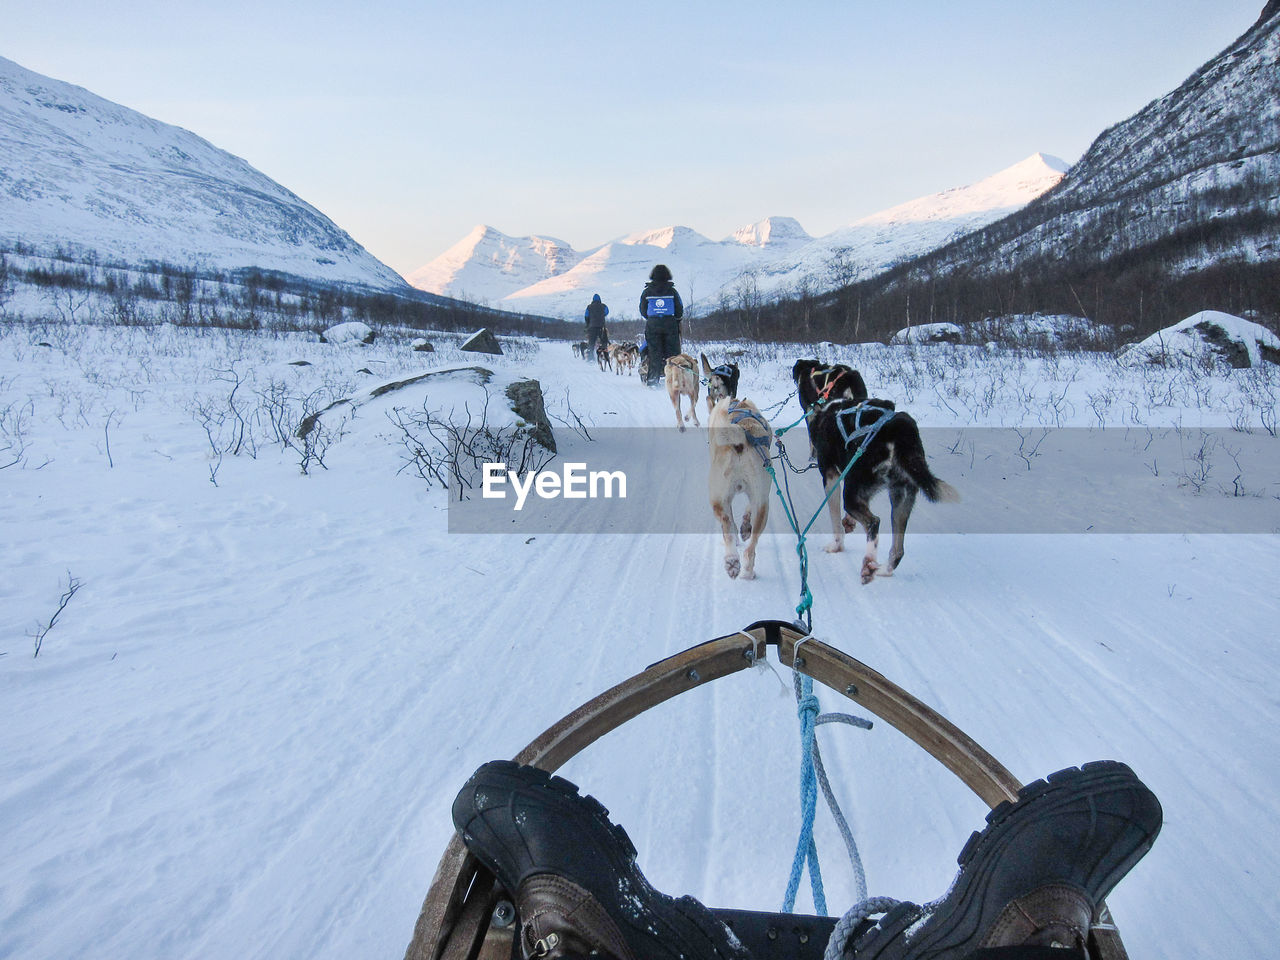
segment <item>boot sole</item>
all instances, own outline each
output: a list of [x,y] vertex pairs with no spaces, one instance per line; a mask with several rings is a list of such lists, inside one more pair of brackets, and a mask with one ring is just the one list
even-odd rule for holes
[[[1000,877],[1001,855],[1011,846],[1028,842],[1029,833],[1055,813],[1088,798],[1092,815],[1128,821],[1107,852],[1091,869],[1075,869],[1065,855],[1063,872],[1079,874],[1065,879],[1084,890],[1096,907],[1151,846],[1161,827],[1162,813],[1158,801],[1123,762],[1099,761],[1063,770],[1021,788],[1016,802],[1003,802],[987,814],[987,827],[969,837],[957,860],[961,870],[946,897],[923,908],[905,902],[892,910],[857,944],[854,955],[860,960],[889,960],[910,955],[911,960],[945,960],[957,958],[978,947],[980,939],[1012,898],[1026,894],[1039,885],[1063,880],[1047,874],[1029,882],[1029,887],[997,896],[983,895]],[[908,929],[918,926],[918,930],[908,936]]]
[[[525,879],[539,874],[556,873],[586,889],[606,910],[637,958],[737,958],[745,955],[725,950],[726,940],[731,950],[736,938],[698,902],[688,898],[674,899],[652,888],[635,863],[636,850],[625,829],[609,820],[607,808],[593,797],[581,794],[577,786],[563,778],[509,761],[495,761],[484,765],[473,779],[483,782],[475,788],[470,780],[453,804],[453,820],[469,850],[513,895]],[[539,864],[531,856],[513,872],[485,850],[495,844],[509,848],[474,808],[475,796],[487,789],[512,800],[520,798],[541,809],[540,819],[570,827],[575,835],[580,867]]]

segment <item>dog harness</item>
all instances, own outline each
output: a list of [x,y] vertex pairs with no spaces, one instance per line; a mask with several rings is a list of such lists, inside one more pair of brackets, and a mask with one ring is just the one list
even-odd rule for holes
[[847,448],[855,444],[861,447],[865,446],[893,416],[896,411],[893,407],[865,400],[835,413],[836,424]]
[[824,386],[818,390],[819,399],[824,402],[829,399],[830,392],[838,381],[844,370],[839,370],[835,367],[815,368],[811,373],[815,388],[817,387],[817,375],[821,376],[824,382]]
[[772,441],[772,432],[768,423],[759,415],[739,401],[735,399],[730,401],[727,411],[733,424],[738,425],[747,420],[755,420],[765,429],[765,436],[754,436],[744,428],[748,441],[754,446],[761,448],[762,454]]

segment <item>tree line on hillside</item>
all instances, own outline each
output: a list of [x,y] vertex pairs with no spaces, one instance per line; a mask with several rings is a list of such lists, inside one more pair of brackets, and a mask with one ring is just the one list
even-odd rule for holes
[[578,338],[580,326],[424,294],[403,296],[387,292],[316,283],[283,274],[254,270],[217,272],[197,267],[152,262],[142,266],[105,263],[79,255],[39,252],[19,244],[0,252],[0,315],[20,284],[40,290],[44,307],[56,320],[97,320],[129,325],[165,322],[188,326],[317,331],[344,320],[359,320],[374,326],[392,326],[415,330],[468,331],[484,325],[503,334],[532,334]]
[[[1035,212],[1022,211],[986,230],[873,277],[820,293],[803,283],[780,298],[767,300],[743,283],[722,298],[716,308],[696,321],[698,337],[854,342],[885,341],[905,327],[937,322],[966,324],[992,317],[1034,313],[1079,315],[1114,328],[1118,343],[1138,339],[1201,310],[1214,309],[1249,317],[1275,328],[1280,316],[1280,260],[1277,256],[1275,201],[1264,194],[1259,202],[1236,206],[1233,215],[1208,216],[1203,211],[1230,209],[1221,196],[1187,201],[1195,209],[1174,211],[1169,217],[1122,218],[1113,211],[1094,211],[1088,230],[1034,238]],[[990,252],[1014,237],[1022,243],[1015,263],[1002,264]],[[1222,189],[1236,200],[1250,188],[1239,185]],[[1248,260],[1240,251],[1254,250],[1260,262]]]

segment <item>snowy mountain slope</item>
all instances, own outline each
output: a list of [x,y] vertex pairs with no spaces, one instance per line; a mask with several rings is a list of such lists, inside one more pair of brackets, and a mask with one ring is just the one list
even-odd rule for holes
[[[952,241],[1020,209],[1059,183],[1070,166],[1056,157],[1038,153],[1006,169],[973,184],[909,201],[863,218],[803,247],[792,256],[762,267],[761,288],[772,293],[808,277],[815,279],[809,286],[816,291],[872,275]],[[842,252],[847,262],[833,274],[832,260]]]
[[470,234],[439,257],[415,271],[406,278],[411,285],[423,290],[474,301],[498,299],[570,269],[584,257],[563,241],[547,237],[530,237],[512,238],[486,225],[478,225]]
[[[296,454],[271,443],[216,465],[192,401],[226,405],[228,357],[254,390],[275,382],[287,395],[346,394],[372,365],[387,382],[460,362],[455,337],[427,358],[388,337],[358,352],[291,338],[164,327],[0,326],[0,410],[32,404],[24,431],[27,463],[6,471],[0,506],[0,704],[0,957],[327,959],[401,956],[451,828],[449,804],[479,762],[512,754],[574,707],[660,658],[765,617],[788,617],[798,595],[794,541],[776,512],[760,545],[757,582],[728,580],[719,535],[450,535],[444,497],[407,471],[387,419],[366,410],[328,451],[325,470],[300,476]],[[919,504],[905,564],[892,579],[857,585],[860,550],[828,556],[815,533],[809,566],[818,635],[898,682],[959,725],[1024,781],[1095,758],[1128,761],[1163,801],[1167,822],[1154,848],[1108,899],[1134,958],[1271,960],[1280,911],[1272,880],[1280,873],[1280,730],[1276,535],[956,535],[916,533],[947,507]],[[640,865],[659,889],[725,906],[778,909],[798,829],[798,722],[788,675],[773,663],[709,684],[645,714],[590,747],[562,771],[601,798],[637,843]],[[1179,423],[1227,426],[1248,382],[1241,374],[1124,369],[1103,358],[1064,354],[1051,363],[984,351],[881,348],[823,354],[864,369],[875,394],[902,399],[928,426],[1035,425],[1057,395],[1068,399],[1074,427],[1092,423],[1091,397],[1107,393],[1153,430]],[[879,721],[871,732],[827,725],[819,733],[827,769],[861,847],[871,893],[925,900],[941,895],[984,805],[913,744]],[[501,379],[537,376],[550,401],[566,396],[592,426],[654,427],[652,477],[666,495],[706,506],[705,434],[675,432],[666,396],[573,359],[567,344],[524,344],[490,364]],[[822,809],[815,827],[831,909],[847,907],[854,887],[835,825]],[[790,394],[788,350],[744,368],[743,391],[766,408]],[[33,659],[31,634],[55,609],[69,571],[83,583]],[[937,472],[967,493],[968,456],[929,447]],[[954,395],[920,385],[932,363],[950,364]],[[450,390],[412,399],[445,410],[476,398]],[[564,435],[566,460],[590,451],[590,442]],[[817,690],[824,710],[850,709],[835,691]],[[1181,491],[1191,511],[1215,494]]]
[[761,221],[739,228],[729,238],[744,245],[761,247],[772,244],[776,246],[802,243],[812,239],[803,228],[798,221],[790,217],[768,217]]
[[[428,292],[457,296],[463,291],[496,304],[543,315],[577,318],[593,293],[600,293],[617,316],[635,318],[640,288],[652,264],[663,261],[673,270],[678,288],[689,306],[715,306],[723,297],[776,294],[805,281],[812,291],[830,289],[858,276],[868,276],[948,242],[1024,206],[1060,180],[1067,165],[1054,158],[1039,153],[977,183],[909,201],[861,219],[822,238],[811,238],[793,217],[772,217],[741,228],[724,240],[714,241],[685,226],[674,226],[637,232],[579,255],[570,269],[552,271],[523,288],[511,289],[523,273],[502,268],[503,258],[493,258],[490,248],[473,240],[488,228],[478,228],[463,241],[410,276],[410,282]],[[574,259],[559,251],[557,264]],[[519,244],[493,231],[508,246]]]
[[599,293],[610,307],[612,318],[637,318],[640,292],[652,266],[662,261],[671,268],[687,309],[701,297],[711,295],[731,277],[741,272],[743,262],[762,256],[770,245],[753,246],[731,241],[716,242],[686,227],[669,227],[656,230],[639,232],[602,246],[585,257],[570,271],[511,294],[501,302],[505,308],[568,318],[579,318],[592,294]]
[[67,83],[42,76],[0,57],[0,249],[20,244],[37,255],[61,250],[78,259],[139,266],[156,261],[218,273],[248,268],[284,273],[315,282],[347,284],[406,293],[406,283],[315,208],[246,163],[185,130],[155,120]]
[[1046,269],[1062,261],[1087,267],[1138,252],[1152,250],[1164,269],[1180,272],[1223,260],[1263,262],[1280,260],[1280,192],[1280,7],[1272,1],[1248,31],[1174,90],[1101,134],[1057,186],[1021,212],[921,262],[920,268],[935,271],[956,267],[992,271],[1016,267]]

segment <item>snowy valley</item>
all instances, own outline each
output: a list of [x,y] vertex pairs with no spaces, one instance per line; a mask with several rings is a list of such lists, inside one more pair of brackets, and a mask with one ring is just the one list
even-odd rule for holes
[[[960,503],[918,503],[899,570],[861,585],[862,535],[830,554],[825,516],[807,540],[815,635],[884,674],[954,722],[1024,782],[1099,758],[1126,761],[1162,800],[1166,825],[1154,848],[1107,900],[1133,958],[1272,960],[1280,917],[1280,728],[1277,573],[1280,569],[1280,203],[1280,0],[1269,0],[1257,24],[1173,91],[1103,132],[1073,167],[1040,152],[970,185],[896,204],[817,237],[788,215],[761,218],[716,241],[685,224],[643,228],[586,250],[549,236],[512,237],[484,224],[404,279],[312,205],[202,137],[0,59],[0,960],[401,957],[452,829],[449,804],[480,762],[514,755],[557,719],[654,662],[762,619],[793,619],[801,590],[796,543],[776,494],[752,580],[731,579],[709,503],[707,423],[679,432],[666,394],[574,354],[584,306],[596,292],[627,322],[652,265],[666,262],[688,307],[683,350],[741,366],[741,390],[785,436],[793,474],[774,461],[807,518],[822,501],[790,370],[798,357],[849,364],[920,424],[931,469],[960,492]],[[798,722],[790,672],[771,662],[693,689],[596,742],[562,769],[625,825],[654,886],[728,908],[779,909],[800,827]],[[834,788],[861,849],[870,893],[926,902],[943,894],[987,806],[915,744],[880,720],[869,730],[825,725],[818,736]],[[595,460],[626,468],[630,495],[604,504],[471,513],[485,462],[525,475]],[[820,807],[815,831],[831,910],[842,911],[858,892],[837,825]],[[822,709],[862,712],[838,691],[819,690]],[[463,349],[480,327],[499,353]]]
[[[0,505],[6,542],[0,580],[0,688],[2,692],[0,956],[28,958],[400,956],[451,828],[448,809],[457,788],[480,761],[513,754],[571,708],[662,657],[762,618],[789,618],[797,597],[794,539],[775,508],[752,583],[727,578],[716,533],[451,535],[447,493],[418,474],[394,411],[462,415],[523,376],[539,380],[563,462],[582,457],[620,428],[643,429],[662,495],[707,516],[705,432],[677,433],[666,396],[574,358],[565,342],[504,339],[504,357],[459,353],[457,335],[431,334],[436,353],[418,354],[393,330],[372,346],[319,344],[311,336],[177,328],[10,322],[0,332],[0,434],[5,440]],[[1008,535],[945,532],[958,504],[918,507],[905,564],[893,578],[858,585],[859,552],[810,554],[816,632],[937,707],[1024,780],[1099,757],[1128,761],[1162,798],[1167,824],[1154,849],[1109,899],[1132,956],[1210,957],[1228,940],[1234,957],[1265,960],[1280,913],[1267,879],[1279,870],[1274,632],[1280,541],[1271,525],[1246,534],[1073,532]],[[819,345],[822,359],[847,361],[928,427],[932,468],[978,502],[971,431],[1071,431],[1129,437],[1131,473],[1196,517],[1233,502],[1268,517],[1280,480],[1267,462],[1229,456],[1247,441],[1274,444],[1275,366],[1237,370],[1205,360],[1123,367],[1101,352]],[[639,718],[574,759],[563,772],[600,797],[636,839],[642,865],[658,888],[728,906],[778,908],[798,825],[798,739],[789,678],[764,666],[701,688]],[[862,851],[872,892],[924,900],[943,893],[962,842],[982,822],[983,804],[914,745],[879,722],[872,731],[823,728],[827,764]],[[718,358],[737,350],[743,389],[783,424],[798,417],[788,368],[813,345],[688,345]],[[308,452],[295,437],[303,413],[436,370],[478,365],[494,372],[488,388],[468,376],[425,380],[341,413]],[[817,828],[830,902],[842,906],[853,894],[834,824],[821,813]],[[1009,455],[1008,482],[1048,475],[1063,461],[1050,440],[1028,460]],[[1182,440],[1183,458],[1144,467],[1143,436],[1152,429]],[[1196,487],[1205,430],[1225,438]],[[1103,509],[1116,495],[1104,482],[1092,494]],[[842,696],[822,691],[824,709],[841,709]],[[575,413],[595,440],[568,428]]]

